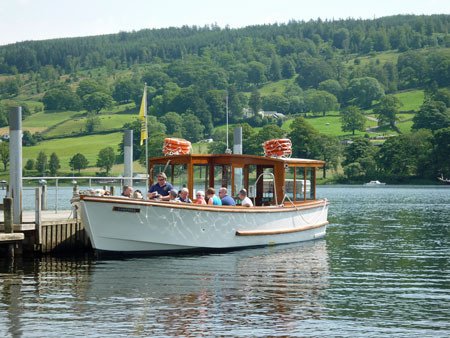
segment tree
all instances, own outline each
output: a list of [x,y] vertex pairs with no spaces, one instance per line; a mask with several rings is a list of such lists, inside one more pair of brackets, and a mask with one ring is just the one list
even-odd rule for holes
[[86,127],[86,132],[91,133],[99,128],[101,124],[101,121],[99,117],[97,116],[93,116],[90,112],[86,120],[85,129]]
[[305,89],[311,87],[317,88],[318,84],[326,80],[331,79],[337,79],[337,74],[334,68],[330,64],[323,60],[310,57],[307,57],[301,61],[301,65],[296,80],[299,86]]
[[281,74],[283,78],[288,79],[292,78],[295,74],[295,68],[293,63],[291,60],[287,59],[288,60],[283,60],[282,63],[281,68],[282,66]]
[[44,176],[45,176],[45,172],[47,167],[47,155],[42,151],[40,151],[36,160],[36,170]]
[[437,173],[444,174],[446,175],[446,177],[450,176],[450,127],[446,128],[440,129],[435,132],[433,141],[434,149],[433,154],[434,152],[434,158],[436,159]]
[[23,133],[22,140],[22,145],[25,146],[31,146],[36,144],[37,142],[33,135],[27,130],[26,129]]
[[9,152],[9,144],[5,142],[1,142],[3,143],[0,143],[0,160],[3,164],[4,166],[4,170],[5,172],[10,159]]
[[281,70],[280,61],[278,56],[274,55],[273,57],[272,55],[272,62],[269,71],[269,75],[271,80],[273,81],[277,81],[281,79]]
[[72,170],[78,170],[80,174],[81,169],[83,169],[87,168],[89,162],[83,154],[79,153],[75,154],[70,160],[69,165],[70,166]]
[[261,108],[261,96],[259,91],[255,88],[252,92],[250,96],[249,103],[249,105],[253,112],[253,114],[257,114]]
[[113,97],[115,101],[122,103],[126,103],[132,100],[134,96],[141,92],[141,89],[130,79],[119,79],[115,84],[112,96]]
[[101,92],[93,92],[95,93],[83,95],[83,107],[89,112],[94,112],[98,113],[100,110],[111,106],[112,104],[112,99],[111,95]]
[[[360,163],[364,162],[366,163],[370,163],[370,161],[363,161],[363,159],[369,158],[373,158],[375,151],[374,147],[368,139],[362,138],[354,138],[351,144],[347,145],[344,151],[344,155],[345,159],[342,164],[346,166],[352,163]],[[367,167],[363,169],[369,169]]]
[[35,167],[35,160],[33,159],[28,159],[25,165],[25,169],[30,171],[34,169]]
[[325,91],[329,93],[334,95],[338,100],[339,101],[341,100],[343,92],[343,89],[341,85],[337,80],[329,79],[319,83],[318,89],[321,91]]
[[256,61],[251,61],[248,65],[248,78],[251,83],[258,84],[262,83],[266,81],[265,72],[265,68],[264,64],[261,63]]
[[274,94],[272,95],[268,95],[263,97],[262,100],[262,107],[264,111],[275,111],[280,113],[287,114],[289,111],[289,102],[287,98],[281,95],[278,95]]
[[291,139],[293,151],[292,156],[300,158],[314,158],[318,153],[317,145],[316,141],[319,134],[317,130],[302,117],[297,117],[290,126],[290,132],[288,137]]
[[106,174],[108,174],[110,170],[115,163],[116,156],[113,148],[112,147],[108,147],[100,150],[99,154],[98,152],[98,157],[96,165],[100,168],[104,168],[106,172]]
[[332,168],[336,171],[338,167],[342,153],[342,145],[338,137],[321,134],[319,134],[316,140],[318,144],[318,154],[322,160],[326,162],[323,168],[323,178],[326,179],[326,169]]
[[81,81],[80,82],[79,86],[76,91],[76,92],[79,97],[84,100],[84,96],[95,93],[96,92],[107,92],[106,88],[104,87],[94,80],[90,79],[85,79]]
[[57,172],[57,170],[61,167],[59,159],[55,152],[54,152],[50,155],[49,166],[50,176],[56,176]]
[[376,105],[374,109],[374,113],[378,114],[378,125],[381,126],[388,124],[393,128],[395,128],[395,122],[397,118],[396,114],[398,113],[399,109],[403,104],[398,98],[392,95],[386,95],[381,98],[379,104]]
[[428,101],[423,104],[420,109],[413,118],[413,124],[412,129],[417,130],[422,128],[429,129],[433,131],[450,126],[450,113],[444,103],[440,101]]
[[183,122],[182,133],[183,137],[190,140],[192,142],[197,142],[203,138],[203,133],[204,127],[196,116],[190,112],[189,113],[183,115],[184,124]]
[[72,90],[68,85],[64,84],[56,88],[51,89],[46,92],[42,100],[44,105],[44,110],[77,110],[81,108],[82,104],[81,100]]
[[182,132],[183,120],[182,116],[178,114],[175,112],[168,112],[160,118],[160,122],[166,126],[166,130],[167,134],[172,136],[179,137],[181,136]]
[[311,112],[316,113],[323,113],[323,117],[327,113],[325,112],[338,109],[339,105],[335,96],[325,91],[317,90],[307,97],[307,105],[311,111]]
[[348,106],[342,113],[341,121],[342,127],[341,127],[343,131],[351,131],[354,136],[355,130],[364,131],[365,127],[366,119],[359,108],[355,106]]
[[360,78],[355,78],[351,80],[346,90],[347,100],[350,103],[354,103],[362,108],[367,109],[372,106],[372,101],[380,99],[384,95],[384,91],[377,79],[370,77],[364,77]]

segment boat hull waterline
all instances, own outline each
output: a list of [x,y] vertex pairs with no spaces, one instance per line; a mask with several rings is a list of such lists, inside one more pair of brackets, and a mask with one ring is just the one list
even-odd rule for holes
[[146,252],[150,253],[207,249],[228,249],[257,246],[281,244],[313,240],[325,236],[329,201],[325,199],[294,206],[288,203],[283,207],[253,207],[255,208],[209,206],[164,202],[126,200],[122,198],[85,196],[76,202],[83,222],[94,250],[129,253]]

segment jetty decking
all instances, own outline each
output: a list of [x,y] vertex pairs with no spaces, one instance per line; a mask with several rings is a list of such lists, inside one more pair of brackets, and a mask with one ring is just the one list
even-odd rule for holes
[[68,253],[84,248],[90,248],[90,243],[80,219],[73,218],[71,210],[54,212],[56,211],[41,211],[38,217],[35,211],[24,211],[22,215],[22,222],[13,226],[12,233],[5,233],[4,211],[0,211],[0,245],[4,244],[8,245],[13,244],[17,245],[18,253],[23,251],[39,253],[62,252]]

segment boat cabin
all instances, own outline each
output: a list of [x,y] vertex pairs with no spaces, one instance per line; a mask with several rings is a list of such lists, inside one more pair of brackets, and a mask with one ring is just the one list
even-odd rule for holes
[[158,173],[163,172],[167,175],[167,181],[173,185],[175,189],[179,190],[183,187],[189,188],[189,197],[194,201],[195,192],[199,190],[205,191],[212,186],[217,192],[219,188],[226,187],[229,195],[236,199],[237,205],[241,201],[236,197],[242,188],[246,189],[249,197],[253,200],[256,206],[278,205],[289,201],[299,204],[316,199],[316,171],[318,167],[323,167],[324,161],[290,158],[273,158],[250,155],[224,154],[207,155],[201,154],[183,154],[149,158],[149,183],[153,184]]

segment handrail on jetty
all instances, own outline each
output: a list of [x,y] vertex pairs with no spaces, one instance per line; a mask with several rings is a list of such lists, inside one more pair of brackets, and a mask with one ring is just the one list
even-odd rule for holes
[[92,185],[92,181],[97,180],[101,181],[102,180],[106,181],[109,183],[113,183],[119,180],[120,184],[120,190],[122,190],[124,181],[126,180],[137,181],[146,180],[147,176],[144,173],[143,177],[134,177],[112,176],[108,176],[104,177],[100,176],[56,176],[26,177],[22,177],[22,182],[26,180],[31,181],[39,180],[40,181],[55,180],[55,214],[58,210],[58,186],[59,180],[89,180],[89,189]]

